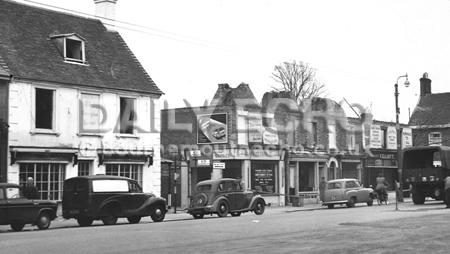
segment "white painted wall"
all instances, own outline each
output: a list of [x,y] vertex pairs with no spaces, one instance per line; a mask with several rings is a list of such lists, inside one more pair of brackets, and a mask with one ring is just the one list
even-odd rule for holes
[[[100,148],[115,149],[154,149],[153,166],[144,165],[143,172],[143,190],[160,196],[160,176],[161,172],[160,165],[160,110],[157,96],[144,95],[135,93],[118,92],[111,90],[98,90],[43,83],[25,82],[16,80],[10,83],[9,124],[9,146],[57,147],[72,148],[88,147],[94,149]],[[101,135],[79,135],[79,101],[82,92],[100,93],[100,103],[106,110],[107,114],[106,121],[101,127],[107,131]],[[45,134],[35,132],[35,119],[34,115],[35,109],[35,87],[55,89],[55,124],[54,132]],[[136,99],[135,107],[137,118],[135,125],[146,131],[130,135],[119,135],[113,131],[117,122],[119,113],[121,96],[132,97]],[[89,153],[80,153],[80,159],[87,158],[95,159],[93,167],[93,174],[105,173],[104,165],[98,167],[98,159],[95,152]],[[18,164],[9,165],[8,178],[10,182],[18,183]],[[66,172],[66,177],[76,176],[78,168],[69,163]],[[150,132],[152,124],[157,131]],[[153,111],[154,119],[151,119],[151,111]]]

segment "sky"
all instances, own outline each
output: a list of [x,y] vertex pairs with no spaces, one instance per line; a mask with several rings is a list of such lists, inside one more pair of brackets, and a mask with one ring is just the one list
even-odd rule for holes
[[[397,1],[387,0],[364,1],[360,0],[201,0],[118,0],[116,7],[116,28],[149,74],[164,94],[161,101],[167,101],[170,108],[186,106],[183,100],[187,100],[193,106],[202,106],[205,100],[211,100],[219,83],[227,83],[234,88],[243,82],[248,84],[259,101],[265,92],[271,91],[277,84],[271,77],[275,65],[285,61],[302,61],[316,69],[316,77],[326,85],[326,97],[342,102],[344,98],[351,103],[357,103],[371,109],[376,120],[395,121],[395,107],[394,86],[398,77],[407,73],[411,84],[407,89],[403,84],[405,79],[401,77],[399,84],[400,120],[406,124],[408,120],[408,112],[413,110],[419,99],[420,87],[419,79],[426,71],[431,79],[433,93],[450,92],[450,0],[401,0]],[[93,0],[32,0],[36,2],[94,15],[95,7]],[[33,4],[28,0],[15,0],[22,3]]]

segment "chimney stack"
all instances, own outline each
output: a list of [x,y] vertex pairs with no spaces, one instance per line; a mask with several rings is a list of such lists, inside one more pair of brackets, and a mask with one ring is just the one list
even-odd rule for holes
[[114,25],[110,24],[115,21],[115,8],[117,1],[118,0],[94,0],[95,4],[95,15],[100,18],[106,19],[107,24],[104,25],[109,29],[107,30],[115,30]]
[[431,94],[431,79],[428,78],[428,73],[425,72],[422,78],[420,78],[420,96],[424,96],[430,94]]

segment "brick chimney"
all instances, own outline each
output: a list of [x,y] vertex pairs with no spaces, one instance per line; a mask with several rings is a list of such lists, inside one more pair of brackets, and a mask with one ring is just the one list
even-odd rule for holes
[[115,9],[117,1],[118,0],[94,0],[95,4],[95,16],[105,19],[104,25],[109,29],[107,30],[115,30],[113,24],[111,24],[115,19]]
[[420,96],[424,96],[432,93],[431,90],[431,79],[428,78],[428,73],[425,72],[422,78],[420,78]]

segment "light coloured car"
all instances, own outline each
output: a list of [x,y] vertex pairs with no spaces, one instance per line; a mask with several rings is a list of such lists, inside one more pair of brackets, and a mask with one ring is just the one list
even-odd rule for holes
[[327,182],[324,192],[324,199],[321,204],[330,208],[334,208],[334,205],[341,205],[345,204],[348,207],[354,207],[356,203],[367,203],[368,206],[372,206],[375,195],[373,188],[364,188],[357,179],[335,179]]

